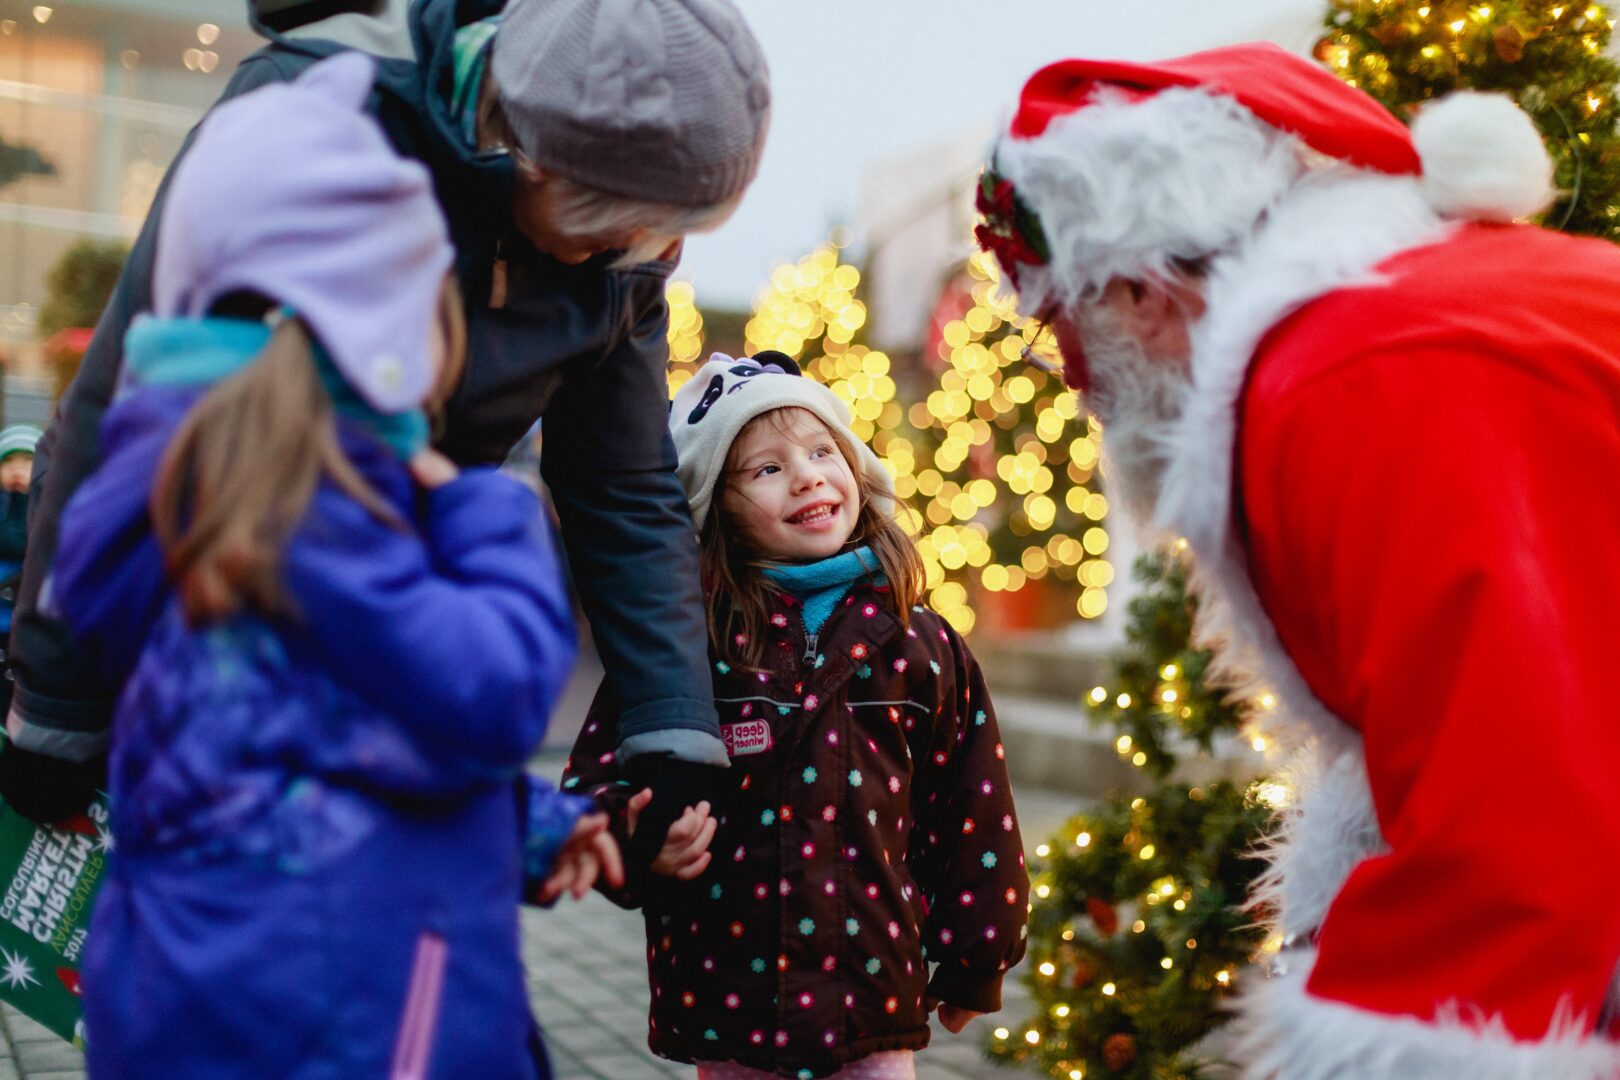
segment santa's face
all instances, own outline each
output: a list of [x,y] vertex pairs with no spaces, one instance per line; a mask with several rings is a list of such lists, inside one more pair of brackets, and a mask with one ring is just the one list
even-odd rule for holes
[[1104,466],[1114,493],[1140,525],[1149,523],[1162,484],[1168,432],[1182,415],[1191,388],[1189,322],[1185,317],[1174,322],[1148,317],[1139,297],[1124,295],[1110,287],[1097,301],[1071,305],[1050,321],[1064,356],[1084,355],[1090,388],[1082,394],[1082,405],[1104,424]]
[[[1206,311],[1201,282],[1195,280],[1135,281],[1118,278],[1112,280],[1095,300],[1068,306],[1058,305],[1048,323],[1065,358],[1066,368],[1081,374],[1085,389],[1090,387],[1092,376],[1084,323],[1088,312],[1105,313],[1107,333],[1125,335],[1142,346],[1144,358],[1154,363],[1171,364],[1186,373],[1191,358],[1191,327]],[[1098,325],[1093,317],[1093,332]]]

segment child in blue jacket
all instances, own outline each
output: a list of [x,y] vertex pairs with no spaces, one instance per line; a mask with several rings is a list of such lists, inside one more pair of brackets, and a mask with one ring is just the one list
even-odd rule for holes
[[[571,614],[535,496],[492,470],[458,470],[427,447],[425,411],[451,388],[465,349],[457,301],[445,278],[453,259],[425,168],[397,157],[360,108],[373,83],[372,61],[350,52],[214,110],[175,176],[157,238],[154,309],[130,329],[124,389],[103,422],[103,463],[66,508],[51,586],[53,602],[111,684],[121,686],[109,779],[116,846],[94,911],[81,974],[92,1077],[543,1077],[549,1075],[525,993],[516,905],[525,873],[583,887],[616,852],[580,800],[533,788],[526,806],[512,792],[575,656]],[[529,844],[541,861],[524,866],[521,818],[547,825]]]
[[[19,424],[0,429],[0,632],[10,632],[18,583],[27,542],[27,516],[30,482],[36,445],[42,433],[32,425]],[[3,661],[5,643],[0,641],[0,661]],[[5,690],[0,688],[0,698],[4,698]]]

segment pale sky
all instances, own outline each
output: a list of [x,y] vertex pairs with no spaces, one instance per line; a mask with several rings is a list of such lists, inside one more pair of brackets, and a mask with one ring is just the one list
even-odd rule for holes
[[856,222],[861,175],[877,163],[997,125],[1010,114],[1023,80],[1045,63],[1074,55],[1150,60],[1261,37],[1301,51],[1317,36],[1327,5],[1325,0],[888,0],[735,0],[750,20],[771,65],[774,115],[761,170],[739,211],[719,232],[689,239],[680,275],[693,282],[702,306],[746,308],[774,264],[799,257],[823,239],[834,224]]

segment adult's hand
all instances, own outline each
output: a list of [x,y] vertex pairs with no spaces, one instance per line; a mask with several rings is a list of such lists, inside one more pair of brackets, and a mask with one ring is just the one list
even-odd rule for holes
[[[691,880],[701,875],[713,859],[708,849],[718,825],[718,820],[710,815],[710,803],[701,800],[695,807],[688,807],[669,828],[662,846],[650,865],[651,872],[684,880]],[[653,794],[650,789],[644,789],[632,797],[627,807],[627,827],[629,835],[633,838],[642,812],[652,800]]]
[[85,811],[95,797],[97,789],[105,784],[106,760],[102,756],[85,762],[72,762],[22,749],[11,743],[0,752],[0,799],[14,810],[38,824],[50,824]]
[[625,767],[626,777],[639,789],[651,789],[651,800],[643,800],[638,807],[638,827],[628,843],[626,853],[630,876],[634,879],[649,870],[664,848],[669,830],[690,811],[701,805],[712,807],[716,772],[715,767],[683,761],[666,756],[649,754],[633,758]]

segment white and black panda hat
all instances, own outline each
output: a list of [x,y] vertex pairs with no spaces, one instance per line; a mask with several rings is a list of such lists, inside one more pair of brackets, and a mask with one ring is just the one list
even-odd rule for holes
[[855,465],[864,490],[883,514],[892,513],[894,502],[892,478],[873,451],[850,430],[849,409],[828,387],[801,375],[796,363],[783,353],[767,351],[750,358],[733,358],[717,352],[675,395],[670,412],[670,429],[678,456],[678,475],[688,496],[695,528],[702,529],[733,441],[752,419],[781,407],[805,408],[840,433],[855,447]]

